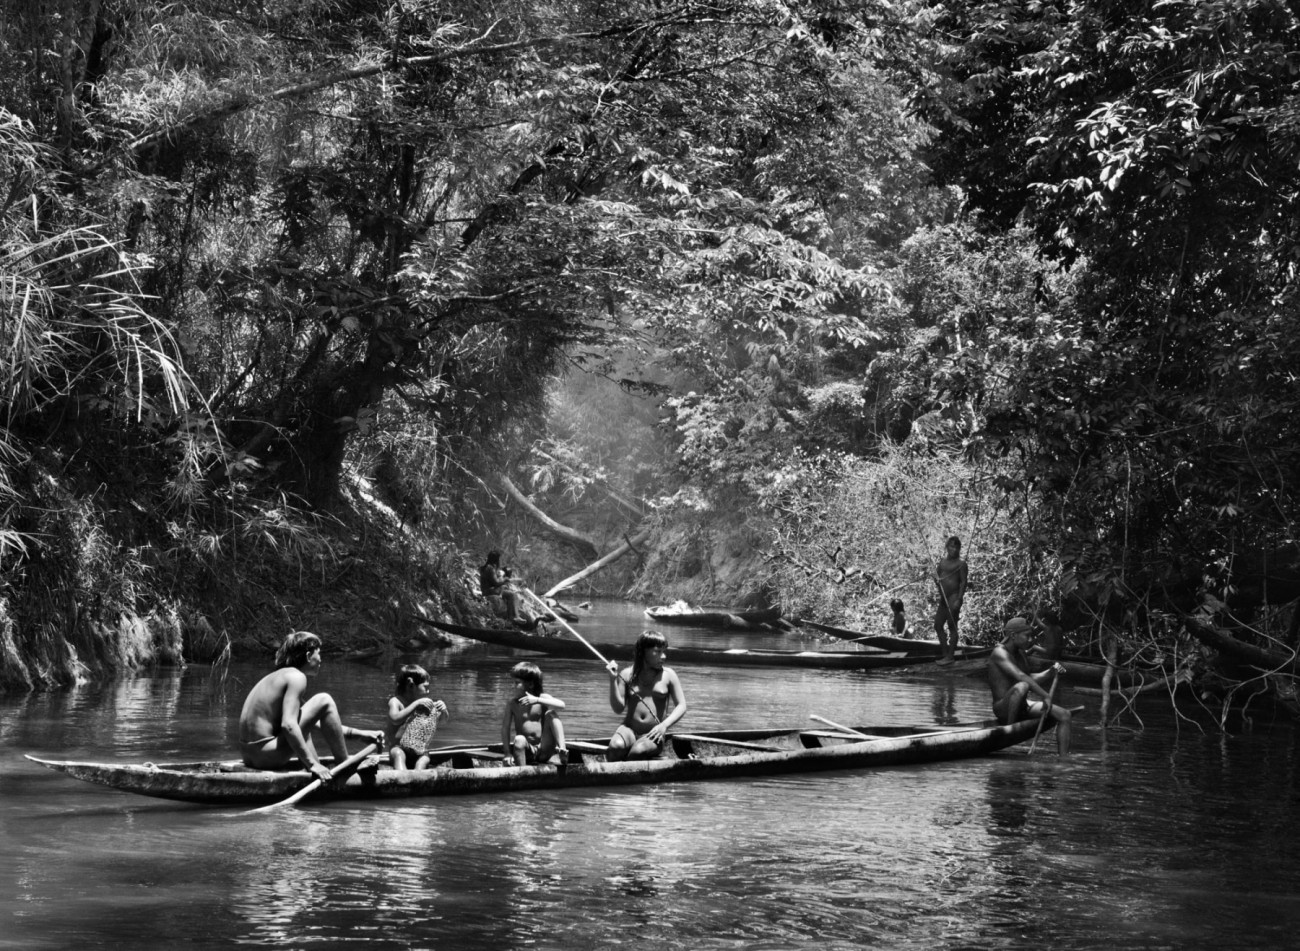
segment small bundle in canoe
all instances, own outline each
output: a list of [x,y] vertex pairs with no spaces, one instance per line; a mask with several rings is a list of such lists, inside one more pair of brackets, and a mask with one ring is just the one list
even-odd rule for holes
[[[935,661],[939,658],[878,651],[870,649],[838,652],[753,649],[713,649],[674,646],[669,655],[671,663],[725,666],[775,666],[807,668],[864,670],[910,666]],[[590,647],[568,636],[539,636],[512,630],[478,628],[421,618],[422,622],[447,632],[494,645],[563,657],[590,658],[592,647],[606,657],[630,659],[633,649],[631,643],[593,643]]]
[[[910,639],[892,635],[871,635],[849,629],[835,627],[800,618],[796,623],[831,635],[837,638],[881,650],[927,656],[938,656],[942,654],[943,647],[938,640],[918,639]],[[956,655],[958,659],[968,659],[985,656],[993,651],[991,647],[958,647]]]
[[[906,765],[986,755],[1033,738],[1038,722],[1032,718],[1006,726],[991,721],[947,726],[854,728],[872,737],[868,741],[837,730],[765,729],[670,735],[663,756],[652,760],[605,762],[603,742],[570,741],[568,766],[513,766],[496,747],[457,747],[434,751],[430,769],[393,770],[378,756],[341,782],[323,785],[305,797],[310,801],[372,799],[508,792],[523,790],[705,780],[779,774]],[[229,805],[275,803],[291,795],[313,779],[307,771],[261,772],[236,763],[122,764],[56,761],[28,755],[28,759],[74,778],[146,796],[197,803]]]
[[649,607],[644,612],[647,617],[659,624],[689,626],[720,629],[774,629],[788,626],[781,618],[780,607],[745,611],[721,609],[702,609],[693,607],[683,602],[676,602],[672,605]]

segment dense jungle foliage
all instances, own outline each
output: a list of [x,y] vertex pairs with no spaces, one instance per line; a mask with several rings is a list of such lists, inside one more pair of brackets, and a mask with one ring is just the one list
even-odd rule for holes
[[921,633],[935,598],[929,573],[949,533],[962,536],[973,575],[967,633],[988,640],[1011,612],[1060,613],[1076,649],[1157,658],[1195,678],[1200,696],[1293,700],[1300,576],[1290,475],[1298,469],[1296,289],[1300,110],[1296,9],[1282,0],[1025,0],[995,4],[934,0],[646,0],[521,3],[516,0],[0,0],[0,334],[5,350],[0,410],[0,682],[44,685],[161,662],[206,661],[271,645],[290,628],[313,627],[348,648],[384,647],[418,635],[415,611],[460,616],[480,610],[467,579],[487,548],[500,548],[541,590],[609,554],[629,553],[571,589],[736,604],[764,601],[831,623],[884,627],[888,599],[903,596]]

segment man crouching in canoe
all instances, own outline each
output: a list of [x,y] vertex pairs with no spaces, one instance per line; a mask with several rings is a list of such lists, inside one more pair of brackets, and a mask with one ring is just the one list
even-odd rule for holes
[[1051,678],[1064,673],[1065,668],[1058,663],[1037,674],[1026,673],[1029,666],[1027,651],[1032,639],[1032,627],[1023,617],[1013,617],[1004,624],[1004,640],[992,652],[988,661],[988,673],[994,713],[999,723],[1007,724],[1031,717],[1039,717],[1046,706],[1050,705],[1050,717],[1056,728],[1059,755],[1069,753],[1071,739],[1070,727],[1071,715],[1067,708],[1051,704],[1052,694],[1043,685]]
[[286,637],[276,654],[276,669],[258,682],[246,698],[240,717],[239,738],[243,763],[250,767],[268,770],[282,768],[295,757],[318,779],[327,783],[332,777],[331,771],[319,760],[310,737],[311,727],[320,729],[337,763],[348,758],[346,736],[363,737],[382,746],[383,731],[364,731],[342,725],[336,703],[329,694],[319,693],[304,701],[308,676],[317,672],[321,664],[321,639],[311,632],[297,630]]

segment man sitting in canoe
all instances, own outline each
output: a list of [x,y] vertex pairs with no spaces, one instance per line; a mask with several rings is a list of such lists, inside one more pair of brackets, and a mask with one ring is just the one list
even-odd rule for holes
[[[988,671],[994,713],[999,723],[1006,724],[1041,715],[1045,707],[1051,703],[1051,693],[1043,685],[1066,670],[1058,662],[1039,674],[1028,674],[1029,663],[1027,651],[1032,639],[1033,627],[1023,617],[1013,617],[1004,625],[1004,639],[989,656]],[[1050,716],[1056,727],[1059,755],[1068,754],[1070,746],[1070,711],[1062,706],[1051,705]]]
[[[617,661],[609,661],[607,669],[610,674],[610,704],[615,713],[624,713],[624,719],[609,742],[606,754],[607,761],[654,758],[662,752],[668,728],[685,716],[687,708],[682,688],[675,672],[664,665],[668,648],[666,637],[657,631],[643,631],[636,643],[633,666],[620,673]],[[668,700],[673,700],[673,710],[665,716]]]
[[258,682],[247,696],[240,717],[239,736],[242,759],[245,765],[258,769],[276,769],[284,767],[295,757],[318,779],[327,782],[332,778],[331,770],[319,761],[309,731],[315,726],[323,735],[337,763],[348,758],[346,736],[362,737],[383,747],[383,732],[359,730],[342,725],[336,703],[329,694],[319,693],[304,701],[308,676],[317,672],[321,664],[321,640],[312,632],[296,631],[286,637],[276,654],[276,669]]

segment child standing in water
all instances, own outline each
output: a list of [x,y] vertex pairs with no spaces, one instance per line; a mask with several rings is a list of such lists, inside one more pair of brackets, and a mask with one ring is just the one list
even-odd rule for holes
[[516,766],[548,764],[565,765],[568,757],[563,726],[557,712],[565,707],[564,701],[543,692],[543,676],[536,664],[524,661],[516,664],[510,672],[517,683],[506,705],[501,728],[503,750]]
[[388,702],[388,724],[385,737],[392,765],[397,769],[405,769],[409,759],[414,769],[425,769],[429,762],[428,751],[436,734],[439,719],[448,716],[448,709],[443,701],[429,698],[430,685],[428,673],[419,665],[409,664],[402,667],[396,675],[396,693]]
[[[610,761],[654,758],[662,752],[668,728],[685,716],[687,708],[683,690],[675,672],[665,664],[668,647],[666,638],[659,631],[643,631],[636,643],[633,666],[620,673],[617,661],[609,661],[607,669],[610,675],[610,703],[613,711],[624,715],[623,723],[619,726],[608,744],[606,759]],[[674,708],[669,714],[666,707],[671,698]]]

